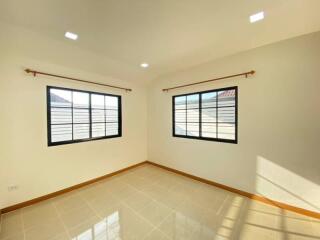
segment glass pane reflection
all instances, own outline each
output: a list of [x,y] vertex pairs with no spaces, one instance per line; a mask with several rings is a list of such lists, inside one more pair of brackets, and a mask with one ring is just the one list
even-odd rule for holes
[[120,212],[116,211],[105,218],[101,221],[97,223],[89,229],[81,233],[72,239],[73,240],[112,240],[121,239],[120,234],[120,222],[119,213]]

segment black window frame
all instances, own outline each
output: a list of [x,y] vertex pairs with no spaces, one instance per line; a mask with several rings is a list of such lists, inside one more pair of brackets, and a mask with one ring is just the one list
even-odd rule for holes
[[[52,86],[47,86],[47,143],[49,147],[51,146],[55,146],[69,144],[84,142],[113,138],[122,137],[122,99],[121,95],[117,95],[113,94],[99,92],[89,91],[77,89],[68,88]],[[52,142],[51,139],[51,125],[55,125],[51,123],[51,107],[50,90],[53,89],[64,90],[77,92],[88,93],[89,95],[89,108],[88,106],[89,112],[89,138],[83,139],[69,140],[56,142]],[[118,98],[118,134],[98,137],[92,137],[92,108],[93,110],[91,103],[91,94],[116,97]],[[69,125],[72,125],[72,130],[74,124],[72,118],[72,123]],[[73,104],[71,108],[72,110],[73,113]],[[72,137],[73,139],[73,134]]]
[[[231,86],[233,87],[228,87],[203,91],[181,94],[172,96],[172,136],[174,137],[192,139],[204,140],[208,141],[221,142],[227,143],[238,144],[238,86]],[[202,101],[201,94],[216,92],[222,91],[226,91],[227,90],[235,90],[235,123],[234,121],[235,127],[235,139],[226,139],[215,137],[217,138],[203,137],[201,136],[202,116]],[[195,94],[199,94],[199,136],[194,136],[180,135],[175,133],[175,98],[185,96],[187,102],[187,96],[189,95],[193,95]],[[186,110],[187,112],[187,108],[186,106]],[[217,131],[217,135],[218,137],[218,133]]]

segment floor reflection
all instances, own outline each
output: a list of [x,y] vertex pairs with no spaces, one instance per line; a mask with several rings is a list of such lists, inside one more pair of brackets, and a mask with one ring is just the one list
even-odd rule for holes
[[121,233],[119,212],[117,211],[110,215],[105,218],[101,221],[97,223],[89,229],[84,232],[81,233],[77,236],[72,239],[73,240],[112,240],[121,239],[120,233],[121,235]]
[[1,223],[0,240],[157,240],[316,240],[320,239],[320,223],[319,219],[312,218],[249,199],[241,196],[149,165],[145,165],[131,170],[111,178],[48,201],[31,206],[17,211],[2,215]]

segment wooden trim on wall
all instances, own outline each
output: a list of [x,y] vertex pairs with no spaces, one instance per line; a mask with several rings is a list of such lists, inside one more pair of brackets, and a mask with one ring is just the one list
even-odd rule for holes
[[143,162],[139,163],[119,170],[91,180],[63,189],[43,196],[39,197],[20,203],[1,209],[0,208],[0,212],[2,212],[2,214],[32,205],[38,203],[42,201],[47,200],[72,191],[83,187],[97,182],[106,179],[123,172],[137,167],[146,164],[147,160]]
[[311,217],[315,218],[320,219],[320,213],[301,208],[284,203],[269,199],[269,198],[259,195],[254,194],[234,188],[218,183],[196,176],[177,170],[160,164],[149,161],[147,161],[147,163],[161,168],[180,175],[208,184],[240,195],[247,197],[247,198],[259,201],[276,207],[294,212]]
[[320,213],[301,208],[280,202],[272,200],[268,198],[258,195],[250,193],[218,183],[196,176],[175,169],[156,163],[149,161],[145,161],[140,163],[139,163],[117,171],[105,175],[82,183],[73,186],[33,199],[20,203],[1,209],[0,208],[0,213],[4,214],[9,212],[35,204],[45,200],[53,198],[80,188],[97,182],[108,178],[118,174],[137,167],[145,164],[149,164],[183,176],[223,189],[246,197],[250,199],[256,200],[276,207],[294,212],[311,217],[315,218],[320,219]]

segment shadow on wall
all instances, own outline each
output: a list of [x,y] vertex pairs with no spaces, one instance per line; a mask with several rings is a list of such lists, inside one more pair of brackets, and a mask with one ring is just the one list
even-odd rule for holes
[[[257,159],[256,188],[256,192],[261,195],[266,197],[273,198],[272,196],[278,196],[279,199],[273,199],[283,202],[285,202],[291,205],[298,206],[318,212],[320,212],[320,186],[317,184],[294,173],[283,167],[276,164],[261,156],[258,156]],[[318,198],[315,196],[319,196]]]

